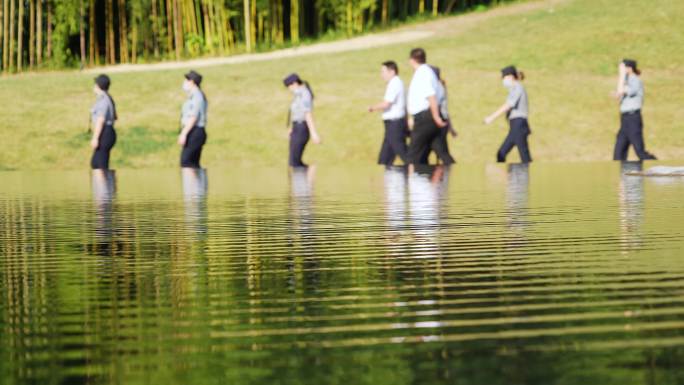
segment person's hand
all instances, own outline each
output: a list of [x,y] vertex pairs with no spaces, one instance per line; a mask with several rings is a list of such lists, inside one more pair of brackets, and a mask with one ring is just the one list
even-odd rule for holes
[[368,108],[368,112],[370,113],[374,112],[374,108],[373,106],[369,106]]
[[457,131],[452,128],[451,130],[450,128],[450,133],[453,138],[456,138],[458,135]]
[[320,137],[317,133],[314,133],[311,135],[313,143],[318,145],[322,143],[322,141]]
[[491,124],[495,119],[495,117],[494,117],[490,115],[491,116],[487,116],[484,120],[484,123],[487,125]]
[[620,75],[625,75],[626,73],[626,64],[625,66],[624,62],[620,62],[620,63],[618,67],[618,71]]
[[407,121],[408,126],[409,130],[412,130],[414,126],[414,121],[413,117],[409,117]]
[[288,129],[287,136],[289,139],[292,136],[293,130],[291,127]]
[[90,145],[92,149],[97,149],[99,146],[99,140],[97,138],[93,138],[90,142]]
[[178,144],[182,146],[184,146],[186,143],[187,139],[186,135],[182,134],[180,134],[178,138]]

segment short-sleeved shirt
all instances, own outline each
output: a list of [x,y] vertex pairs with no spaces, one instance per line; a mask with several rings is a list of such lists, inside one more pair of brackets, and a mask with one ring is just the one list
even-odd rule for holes
[[624,89],[625,93],[621,99],[620,108],[620,112],[630,112],[642,109],[644,98],[644,88],[641,79],[635,75],[628,75],[625,80],[625,87]]
[[525,89],[523,85],[519,82],[515,82],[510,88],[506,103],[511,107],[507,114],[508,119],[523,118],[528,118],[529,112],[528,101],[528,97]]
[[290,116],[292,122],[304,122],[306,118],[306,114],[312,111],[313,107],[313,98],[311,93],[306,86],[299,86],[294,92],[294,97],[291,104],[290,109]]
[[195,127],[206,127],[207,121],[207,102],[201,90],[195,89],[190,94],[188,98],[184,103],[182,107],[181,123],[184,127],[192,117],[196,117]]
[[435,96],[439,85],[439,81],[433,70],[426,64],[421,64],[415,71],[409,87],[408,96],[408,111],[411,115],[415,115],[429,109],[430,105],[428,99],[431,96]]
[[395,120],[403,118],[406,116],[406,102],[404,84],[400,77],[395,75],[388,83],[386,89],[384,97],[384,101],[391,104],[388,108],[383,111],[382,118],[384,120]]
[[114,106],[109,96],[105,94],[101,94],[97,97],[96,101],[91,110],[92,123],[94,125],[99,117],[104,117],[106,127],[107,126],[113,126],[115,119],[115,115]]

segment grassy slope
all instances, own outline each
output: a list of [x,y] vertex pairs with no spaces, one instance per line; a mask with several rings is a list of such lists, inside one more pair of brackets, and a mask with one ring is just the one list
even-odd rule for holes
[[[532,111],[532,155],[540,161],[585,160],[609,160],[618,123],[617,105],[607,95],[613,87],[616,62],[625,55],[639,59],[647,92],[645,114],[647,146],[661,158],[684,159],[684,111],[681,100],[684,80],[684,30],[676,16],[684,14],[684,3],[680,0],[657,0],[647,3],[636,0],[569,0],[558,6],[505,18],[500,17],[485,19],[465,33],[452,35],[446,27],[432,40],[419,43],[427,49],[430,61],[442,67],[450,88],[451,108],[461,135],[451,148],[459,161],[490,161],[506,130],[503,119],[492,126],[482,126],[481,119],[503,101],[505,94],[498,76],[498,68],[513,62],[526,72]],[[384,86],[378,75],[378,63],[392,57],[400,62],[403,80],[408,83],[410,72],[405,61],[410,45],[398,45],[369,50],[203,69],[210,106],[209,143],[205,149],[204,165],[249,164],[285,164],[287,143],[283,124],[290,97],[279,81],[289,71],[296,71],[312,82],[316,95],[316,116],[325,144],[309,150],[305,158],[320,164],[349,161],[359,164],[374,164],[382,133],[379,117],[365,113],[366,106],[381,96]],[[0,169],[31,168],[87,168],[90,152],[85,133],[89,107],[93,100],[91,89],[92,75],[76,73],[28,74],[0,80],[0,103],[2,109]],[[119,141],[113,153],[113,167],[175,167],[179,153],[175,141],[179,108],[183,100],[181,70],[113,75],[113,92],[120,112]]]

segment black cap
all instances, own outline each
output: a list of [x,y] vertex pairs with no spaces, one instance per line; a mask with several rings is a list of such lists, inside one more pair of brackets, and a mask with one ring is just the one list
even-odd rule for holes
[[202,77],[200,74],[193,70],[190,71],[184,75],[185,78],[192,81],[198,86],[200,85],[202,81]]
[[105,74],[101,74],[94,79],[95,83],[100,89],[107,92],[111,84],[111,82],[110,78],[106,75]]
[[437,78],[441,80],[441,71],[439,67],[433,66],[431,65],[429,66],[435,74]]
[[631,68],[636,71],[637,70],[637,63],[635,60],[629,59],[623,59],[623,61],[624,65]]
[[502,69],[501,70],[502,77],[509,75],[517,76],[517,72],[518,74],[516,67],[512,65],[505,67]]
[[289,75],[284,79],[283,78],[283,82],[285,86],[288,86],[296,82],[301,82],[301,80],[298,74],[294,73],[293,73]]

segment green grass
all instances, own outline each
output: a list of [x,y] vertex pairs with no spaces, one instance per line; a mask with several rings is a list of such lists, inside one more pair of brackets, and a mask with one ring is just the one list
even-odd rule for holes
[[[366,106],[381,97],[385,86],[378,76],[380,62],[393,58],[400,63],[402,77],[408,85],[410,73],[406,60],[409,49],[417,45],[427,48],[429,61],[441,67],[449,86],[450,106],[460,137],[451,143],[452,153],[461,162],[491,161],[508,128],[503,119],[488,127],[481,124],[482,118],[503,102],[505,95],[497,70],[512,62],[525,71],[531,106],[531,150],[536,161],[610,160],[619,118],[615,101],[608,97],[614,87],[616,64],[623,56],[639,59],[647,94],[644,113],[647,148],[663,159],[684,159],[684,110],[681,97],[684,84],[684,30],[678,17],[684,14],[684,2],[677,0],[638,1],[590,0],[570,0],[556,6],[505,17],[484,18],[462,34],[452,34],[447,27],[434,39],[359,51],[208,68],[204,68],[206,94],[210,100],[208,138],[204,159],[205,166],[286,164],[287,149],[284,123],[290,96],[280,78],[295,70],[312,83],[316,96],[315,116],[325,144],[308,148],[305,160],[320,164],[347,162],[368,166],[375,162],[382,135],[380,116],[366,113]],[[0,169],[88,168],[90,151],[86,134],[89,109],[93,101],[91,73],[58,72],[5,77],[0,80],[0,103],[2,109]],[[176,167],[180,150],[175,143],[180,105],[184,97],[181,88],[183,70],[114,74],[112,90],[119,111],[118,142],[113,152],[112,168]]]

